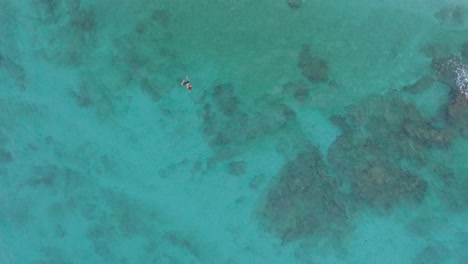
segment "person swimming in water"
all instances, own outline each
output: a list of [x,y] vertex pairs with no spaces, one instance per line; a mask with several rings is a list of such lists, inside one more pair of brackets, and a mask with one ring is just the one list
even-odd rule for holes
[[188,92],[191,92],[192,87],[190,83],[190,81],[187,75],[186,77],[181,83],[181,85],[185,85]]

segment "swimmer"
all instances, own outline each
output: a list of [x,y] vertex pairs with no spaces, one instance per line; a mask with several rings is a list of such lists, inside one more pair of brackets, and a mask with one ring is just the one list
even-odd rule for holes
[[190,81],[187,75],[186,77],[181,83],[181,85],[185,85],[187,89],[188,92],[191,92],[192,86],[190,85]]

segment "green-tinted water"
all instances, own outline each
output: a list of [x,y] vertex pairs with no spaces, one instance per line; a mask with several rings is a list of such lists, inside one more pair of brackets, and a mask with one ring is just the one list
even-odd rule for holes
[[[468,5],[462,0],[364,1],[277,0],[202,1],[174,0],[168,1],[0,0],[0,263],[401,263],[466,263],[468,259],[468,101],[460,92],[456,82],[468,61]],[[194,88],[189,94],[179,82],[188,75]]]

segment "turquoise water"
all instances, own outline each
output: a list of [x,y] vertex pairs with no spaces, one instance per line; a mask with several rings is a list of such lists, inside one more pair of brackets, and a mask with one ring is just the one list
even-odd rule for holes
[[[0,0],[0,263],[402,263],[468,263],[468,102],[456,80],[468,61],[468,4],[461,0],[324,1],[320,0],[195,1],[181,0],[164,1]],[[187,74],[194,88],[189,94],[180,83]]]

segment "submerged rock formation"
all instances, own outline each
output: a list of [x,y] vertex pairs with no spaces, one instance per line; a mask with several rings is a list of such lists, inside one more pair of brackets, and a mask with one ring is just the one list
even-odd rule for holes
[[424,75],[415,82],[409,85],[403,87],[403,90],[410,92],[412,94],[417,94],[422,92],[430,88],[433,84],[435,80],[434,79],[431,75]]
[[418,167],[425,166],[425,152],[434,147],[447,147],[452,143],[453,135],[433,127],[414,106],[405,102],[390,93],[382,97],[378,96],[371,96],[357,105],[347,109],[347,115],[332,118],[334,123],[341,128],[342,133],[329,148],[328,159],[337,179],[345,185],[350,186],[350,195],[357,207],[370,207],[380,211],[387,212],[402,202],[409,201],[420,203],[425,194],[427,185],[424,180],[401,165],[406,163]]
[[207,90],[203,102],[203,106],[200,110],[200,114],[203,119],[202,129],[209,146],[217,153],[215,157],[219,160],[227,159],[236,153],[242,152],[242,149],[247,147],[260,137],[264,137],[283,129],[286,129],[287,124],[295,122],[296,117],[296,113],[291,107],[271,95],[266,95],[253,102],[253,104],[247,105],[237,93],[236,89],[231,83],[224,83],[213,86],[213,89]]
[[283,85],[282,94],[287,95],[291,95],[295,98],[294,99],[301,103],[305,103],[310,97],[310,90],[309,88],[304,81],[291,81],[289,82],[288,82]]
[[420,200],[424,197],[427,187],[427,183],[420,178],[401,168],[397,165],[386,160],[378,160],[380,161],[370,162],[361,172],[351,179],[353,196],[359,201],[374,207],[387,209],[392,207],[401,200],[408,199],[413,199]]
[[260,215],[264,220],[266,226],[270,230],[286,241],[303,237],[308,236],[319,230],[329,232],[334,229],[334,224],[343,224],[346,220],[346,215],[343,195],[338,192],[338,186],[334,179],[329,176],[326,167],[325,163],[320,152],[317,147],[311,146],[307,146],[304,150],[299,153],[295,158],[284,165],[280,171],[277,179],[267,192],[266,199],[260,210]]
[[464,94],[457,94],[448,104],[446,108],[445,114],[446,120],[450,125],[459,130],[460,133],[463,137],[468,138],[468,101]]
[[465,20],[466,17],[468,13],[468,9],[465,8],[459,5],[454,5],[456,6],[451,6],[442,9],[433,15],[443,23],[453,24],[460,25],[464,24]]
[[303,45],[299,53],[298,60],[298,66],[304,76],[310,81],[314,83],[320,82],[324,82],[328,81],[328,66],[326,61],[311,54],[309,45]]
[[468,99],[468,70],[464,64],[463,65],[461,57],[451,56],[447,56],[449,57],[434,58],[431,65],[437,74],[438,80],[445,83],[451,87],[452,89],[457,90],[461,93]]
[[289,7],[293,9],[297,9],[301,7],[302,3],[302,0],[287,0],[287,3]]
[[433,145],[439,147],[444,148],[448,148],[453,140],[455,135],[450,128],[439,129],[432,127],[429,123],[425,122],[419,122],[405,121],[403,124],[403,130],[406,135],[410,138],[423,144]]

